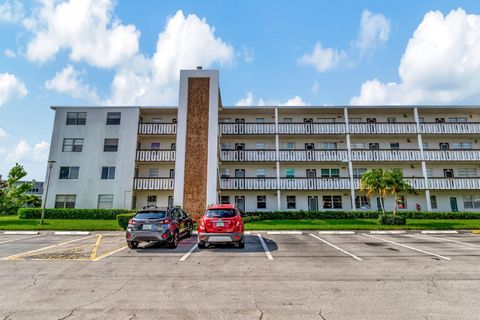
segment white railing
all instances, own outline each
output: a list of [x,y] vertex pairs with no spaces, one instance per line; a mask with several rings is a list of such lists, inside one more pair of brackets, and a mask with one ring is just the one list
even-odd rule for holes
[[379,133],[386,134],[395,134],[399,133],[404,134],[408,134],[417,133],[416,123],[349,123],[349,132],[355,134],[375,134]]
[[357,150],[351,150],[352,157],[352,161],[421,161],[421,155],[419,150]]
[[175,150],[137,150],[136,153],[136,161],[143,162],[164,162],[175,161]]
[[480,150],[424,150],[424,156],[425,160],[430,161],[480,161]]
[[[404,178],[404,179],[412,188],[416,190],[420,190],[425,189],[425,180],[422,178]],[[360,179],[355,178],[353,182],[354,182],[354,188],[356,189],[360,189]]]
[[275,134],[275,123],[220,123],[219,125],[221,134],[230,135],[235,135],[239,134],[243,135],[256,134]]
[[315,162],[330,161],[348,161],[348,150],[325,149],[327,150],[279,150],[279,161],[296,161],[307,162],[311,161]]
[[177,130],[177,124],[175,123],[139,123],[138,128],[138,134],[149,135],[172,135],[176,134]]
[[174,179],[172,178],[134,178],[134,189],[137,190],[173,190],[174,186]]
[[346,132],[344,123],[279,123],[278,132],[280,134],[341,134]]
[[449,190],[453,189],[470,190],[474,189],[479,190],[480,188],[480,178],[428,178],[429,189]]
[[470,122],[472,123],[420,123],[420,129],[421,133],[432,134],[480,134],[480,123]]
[[277,189],[286,190],[345,190],[350,188],[350,178],[281,178],[278,186],[276,178],[220,178],[220,188],[224,190],[273,190]]
[[276,154],[275,150],[220,150],[220,157],[221,161],[227,161],[242,162],[244,161],[249,162],[272,161],[276,161]]

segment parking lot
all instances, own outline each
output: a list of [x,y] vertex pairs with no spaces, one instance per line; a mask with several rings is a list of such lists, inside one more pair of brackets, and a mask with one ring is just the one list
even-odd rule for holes
[[4,319],[111,319],[382,319],[480,319],[480,235],[469,232],[438,234],[426,234],[411,232],[399,234],[359,231],[342,234],[314,231],[304,232],[252,232],[246,235],[246,248],[242,249],[221,245],[201,250],[196,247],[196,237],[183,239],[175,250],[154,244],[141,244],[141,248],[132,251],[126,247],[123,233],[102,232],[85,235],[56,235],[50,232],[31,235],[0,235],[0,284],[2,288],[0,303],[0,316]]

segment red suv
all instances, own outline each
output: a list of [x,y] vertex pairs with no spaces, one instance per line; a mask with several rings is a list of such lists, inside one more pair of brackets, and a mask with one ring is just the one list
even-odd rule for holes
[[239,248],[244,248],[244,227],[242,217],[240,210],[233,205],[229,204],[210,205],[199,221],[198,228],[198,247],[202,249],[213,243],[232,243]]

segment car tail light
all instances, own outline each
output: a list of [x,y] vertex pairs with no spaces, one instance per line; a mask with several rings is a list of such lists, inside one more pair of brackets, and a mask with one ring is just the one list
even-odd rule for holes
[[171,222],[171,220],[167,219],[161,221],[158,223],[163,224],[170,224]]
[[204,218],[201,218],[198,223],[198,231],[201,232],[206,232],[205,223],[203,219]]
[[136,221],[133,219],[129,219],[128,222],[128,224],[132,224],[133,225],[138,224],[137,221]]

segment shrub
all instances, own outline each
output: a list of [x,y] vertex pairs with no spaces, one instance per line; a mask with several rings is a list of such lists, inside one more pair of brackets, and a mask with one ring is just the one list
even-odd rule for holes
[[[84,209],[62,208],[50,208],[45,210],[45,219],[78,219],[85,220],[83,219],[104,220],[115,220],[117,215],[131,212],[130,210],[122,209]],[[40,219],[42,210],[41,208],[20,208],[18,211],[18,215],[20,219]]]
[[127,214],[118,214],[116,217],[118,223],[121,228],[126,229],[128,225],[128,221],[135,216],[135,213],[131,213]]
[[406,224],[406,220],[405,216],[399,215],[387,214],[384,214],[380,215],[378,220],[381,225],[404,225]]

